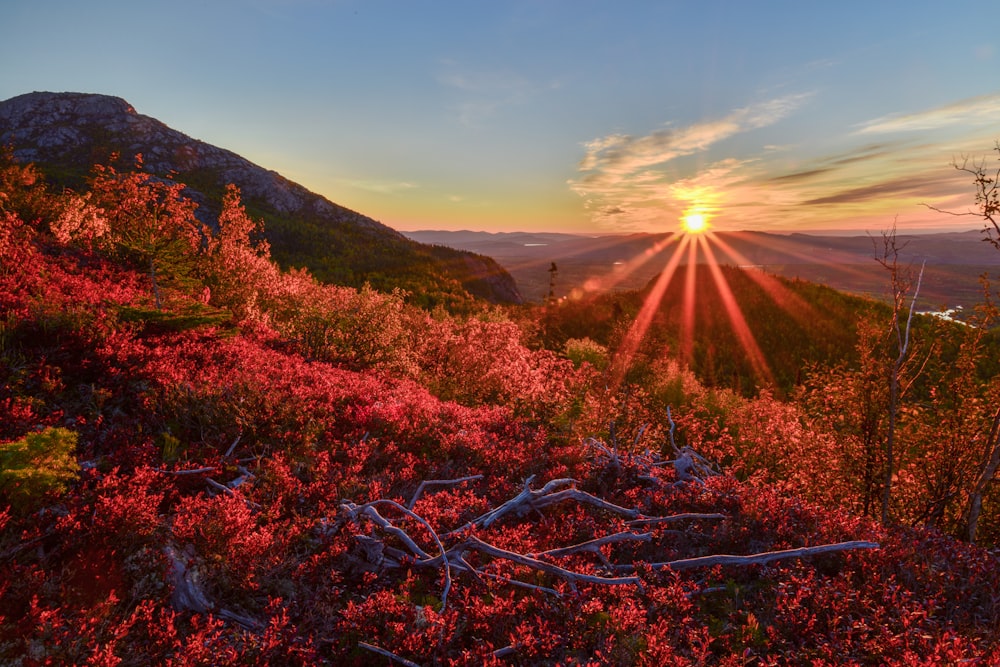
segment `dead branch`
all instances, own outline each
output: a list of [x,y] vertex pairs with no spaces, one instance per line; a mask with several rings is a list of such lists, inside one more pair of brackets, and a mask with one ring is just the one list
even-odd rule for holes
[[178,476],[200,474],[204,474],[217,472],[219,468],[211,467],[203,467],[199,468],[176,470],[172,471],[163,469],[154,468],[153,471],[162,474]]
[[360,514],[364,514],[370,517],[384,530],[396,536],[403,541],[420,560],[428,560],[432,558],[416,544],[405,531],[395,526],[379,514],[375,507],[379,504],[388,505],[400,511],[407,516],[415,520],[427,529],[439,550],[444,566],[445,583],[442,593],[442,609],[447,608],[447,597],[452,584],[451,569],[452,565],[440,537],[428,521],[411,510],[394,501],[386,499],[379,499],[358,507],[349,502],[342,503],[341,508],[346,510],[352,518]]
[[[402,529],[394,525],[377,511],[372,503],[360,506],[355,505],[349,502],[341,503],[341,509],[346,511],[349,518],[356,521],[359,515],[368,516],[380,528],[396,537],[408,548],[415,557],[421,560],[426,560],[432,557],[425,551]],[[392,503],[394,501],[386,500],[383,502]]]
[[188,569],[187,564],[188,558],[183,557],[173,545],[169,544],[163,549],[168,561],[168,577],[173,589],[171,596],[171,603],[174,609],[181,611],[189,610],[198,613],[207,613],[213,606],[208,600],[202,588],[200,575],[196,569]]
[[226,483],[226,486],[233,490],[248,481],[255,478],[255,475],[242,465],[237,467],[237,472],[239,472],[239,476]]
[[415,504],[421,496],[425,489],[430,486],[456,485],[470,481],[479,480],[483,478],[483,474],[478,474],[450,480],[425,480],[420,483],[413,496],[407,504],[407,509],[412,509]]
[[208,476],[205,480],[207,484],[213,488],[231,496],[236,493],[229,487],[220,483],[209,477]]
[[625,585],[632,584],[642,589],[642,584],[638,576],[624,577],[605,577],[574,572],[529,556],[505,550],[485,542],[475,537],[470,537],[461,545],[463,549],[473,549],[487,555],[511,561],[563,579],[575,590],[575,583],[586,583],[608,585]]
[[650,542],[653,537],[652,533],[644,533],[621,532],[590,540],[576,545],[548,550],[531,556],[564,557],[583,552],[590,552],[599,556],[609,566],[600,549],[603,545],[628,541],[643,542]]
[[568,500],[574,500],[583,504],[588,504],[596,508],[633,519],[641,515],[639,510],[626,508],[604,500],[584,491],[574,488],[538,496],[529,500],[532,509],[541,509]]
[[[737,555],[719,554],[658,563],[652,563],[647,566],[654,570],[667,569],[678,571],[704,567],[710,567],[730,565],[739,566],[758,565],[789,558],[803,558],[819,554],[859,549],[870,549],[881,548],[878,543],[866,541],[850,541],[845,542],[760,553],[751,555]],[[615,570],[621,572],[633,572],[638,568],[631,564],[616,566]]]
[[450,537],[474,527],[487,528],[504,516],[513,512],[519,517],[536,507],[533,503],[537,498],[550,494],[558,487],[577,483],[576,481],[568,478],[552,480],[538,490],[532,490],[530,486],[536,476],[532,475],[527,479],[521,492],[498,507],[487,512],[479,517],[448,533],[445,537]]
[[239,433],[224,455],[224,458],[229,458],[233,453],[236,447],[240,441],[243,433]]
[[668,434],[669,438],[669,442],[676,457],[680,455],[680,450],[676,444],[675,437],[676,425],[672,417],[671,408],[668,404],[667,409],[667,415],[669,426]]
[[659,517],[646,517],[640,518],[627,522],[627,526],[643,526],[664,523],[668,523],[685,520],[706,520],[725,519],[728,515],[717,513],[684,513],[674,515]]
[[399,663],[407,667],[420,667],[418,664],[395,654],[385,649],[363,642],[358,642],[359,647],[378,654],[391,660]]

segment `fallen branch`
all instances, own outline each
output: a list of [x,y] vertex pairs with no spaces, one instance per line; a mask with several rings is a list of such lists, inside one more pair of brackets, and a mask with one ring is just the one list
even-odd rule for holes
[[236,447],[240,441],[243,433],[239,433],[224,455],[224,458],[229,458],[233,453]]
[[447,608],[447,599],[452,583],[451,570],[452,564],[448,559],[447,554],[440,537],[428,521],[408,508],[394,501],[386,499],[379,499],[358,507],[350,502],[341,503],[341,508],[347,509],[348,515],[354,517],[360,514],[364,514],[374,520],[380,527],[401,539],[417,556],[419,560],[431,560],[430,556],[417,545],[405,531],[395,526],[379,514],[375,507],[379,504],[385,504],[395,508],[422,525],[428,530],[440,552],[440,556],[443,560],[444,568],[445,582],[442,594],[442,609]]
[[642,585],[638,576],[614,577],[605,577],[574,572],[529,556],[505,550],[485,542],[475,537],[470,537],[460,546],[464,549],[472,549],[495,558],[500,558],[556,576],[568,582],[572,588],[576,590],[575,583],[586,583],[606,585],[635,585],[641,589]]
[[568,500],[572,500],[633,519],[640,515],[639,510],[626,508],[604,500],[584,491],[574,488],[539,496],[528,501],[534,509],[539,509]]
[[209,477],[208,476],[205,480],[208,485],[230,496],[235,495],[235,493],[232,488],[222,484]]
[[552,549],[532,556],[564,557],[583,552],[590,552],[597,555],[608,565],[600,549],[604,545],[629,541],[636,542],[650,542],[653,537],[652,533],[641,533],[621,532],[591,540],[571,546]]
[[[737,566],[758,565],[789,558],[803,558],[820,554],[859,549],[870,549],[881,548],[878,543],[866,541],[850,541],[846,542],[760,553],[751,555],[737,555],[719,554],[658,563],[652,563],[647,566],[653,570],[666,569],[678,571],[704,567],[710,567],[732,565]],[[619,572],[632,572],[636,570],[637,566],[630,564],[616,566],[614,569]]]
[[448,538],[474,527],[487,528],[504,516],[513,512],[518,516],[522,515],[534,507],[533,502],[538,498],[554,492],[556,488],[576,483],[574,479],[566,478],[552,480],[538,490],[532,490],[530,486],[536,476],[532,475],[524,482],[524,487],[520,493],[502,504],[460,527],[446,534]]
[[641,526],[652,525],[662,523],[670,523],[685,520],[706,520],[725,519],[728,515],[717,513],[683,513],[679,514],[659,517],[645,517],[632,520],[627,522],[626,525],[631,526]]
[[399,663],[407,667],[420,667],[418,664],[395,654],[385,649],[363,642],[358,642],[359,647],[378,654],[391,660]]
[[202,468],[186,469],[172,471],[158,468],[153,468],[154,472],[162,474],[178,476],[200,474],[204,474],[217,472],[219,468],[213,467],[200,467]]
[[412,509],[415,504],[427,487],[432,486],[455,485],[470,481],[478,480],[483,478],[483,474],[478,474],[450,480],[425,480],[420,483],[413,496],[407,504],[407,509]]

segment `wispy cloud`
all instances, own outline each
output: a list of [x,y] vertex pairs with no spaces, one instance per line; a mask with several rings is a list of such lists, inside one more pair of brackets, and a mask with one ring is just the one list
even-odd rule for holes
[[969,125],[996,124],[1000,115],[1000,92],[962,100],[948,105],[910,114],[894,114],[874,119],[861,125],[857,131],[858,134],[892,133],[901,132],[934,130],[957,125]]
[[459,122],[467,126],[476,127],[506,107],[524,104],[542,87],[518,73],[507,70],[471,69],[464,67],[453,61],[444,61],[443,70],[437,77],[438,83],[458,93],[460,99],[452,108]]
[[376,180],[341,179],[336,182],[342,187],[355,189],[382,194],[393,194],[413,190],[420,186],[410,182],[400,182]]
[[798,108],[809,98],[810,94],[799,94],[784,97],[736,110],[720,119],[695,123],[685,127],[675,128],[670,127],[639,137],[617,134],[595,139],[585,144],[586,153],[579,166],[581,171],[601,171],[620,174],[628,174],[642,168],[664,163],[708,148],[714,144],[742,132],[767,126],[784,118]]
[[724,117],[679,127],[667,127],[643,136],[612,134],[584,143],[585,153],[578,166],[581,177],[569,181],[570,188],[585,199],[585,206],[597,222],[641,228],[651,223],[662,224],[664,218],[676,217],[682,210],[694,207],[710,211],[719,205],[719,189],[725,180],[734,178],[745,165],[746,161],[726,160],[712,164],[694,178],[680,179],[674,177],[668,163],[680,158],[704,152],[717,143],[741,133],[771,125],[785,118],[806,103],[811,93],[784,96],[735,110]]

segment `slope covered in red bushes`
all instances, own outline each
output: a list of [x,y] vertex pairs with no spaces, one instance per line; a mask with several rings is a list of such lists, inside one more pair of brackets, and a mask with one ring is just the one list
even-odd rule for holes
[[[0,657],[5,664],[441,664],[948,664],[999,660],[1000,569],[990,553],[926,530],[891,529],[789,496],[756,477],[682,475],[663,461],[673,453],[664,424],[630,432],[626,422],[590,441],[578,432],[601,421],[594,369],[524,345],[514,324],[492,313],[464,319],[394,308],[390,295],[326,292],[328,336],[321,345],[248,308],[242,319],[187,284],[171,286],[157,310],[148,273],[91,246],[59,242],[47,227],[45,211],[25,222],[23,202],[0,217],[0,443],[10,453],[32,433],[48,433],[53,442],[74,441],[75,476],[18,496],[27,477],[6,479],[0,517]],[[366,302],[403,318],[386,356],[351,349],[360,334],[334,336]],[[689,559],[719,554],[748,555],[862,541],[879,544],[757,563],[701,566]],[[676,416],[695,442],[712,431],[693,410]],[[54,466],[55,450],[32,460],[35,472]],[[388,314],[376,324],[382,332],[394,324]]]

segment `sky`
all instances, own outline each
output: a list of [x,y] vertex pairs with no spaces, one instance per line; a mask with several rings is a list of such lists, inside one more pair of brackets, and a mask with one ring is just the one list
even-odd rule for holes
[[595,2],[585,0],[458,2],[310,0],[176,0],[169,2],[101,0],[6,0],[0,10],[0,100],[33,91],[92,92],[124,97],[136,110],[193,137],[230,150],[339,203],[401,230],[567,231],[593,234],[674,231],[687,215],[701,214],[713,229],[788,232],[967,229],[982,228],[974,217],[950,217],[928,207],[960,212],[975,208],[973,181],[953,164],[995,164],[1000,130],[1000,35],[991,3],[926,0]]

